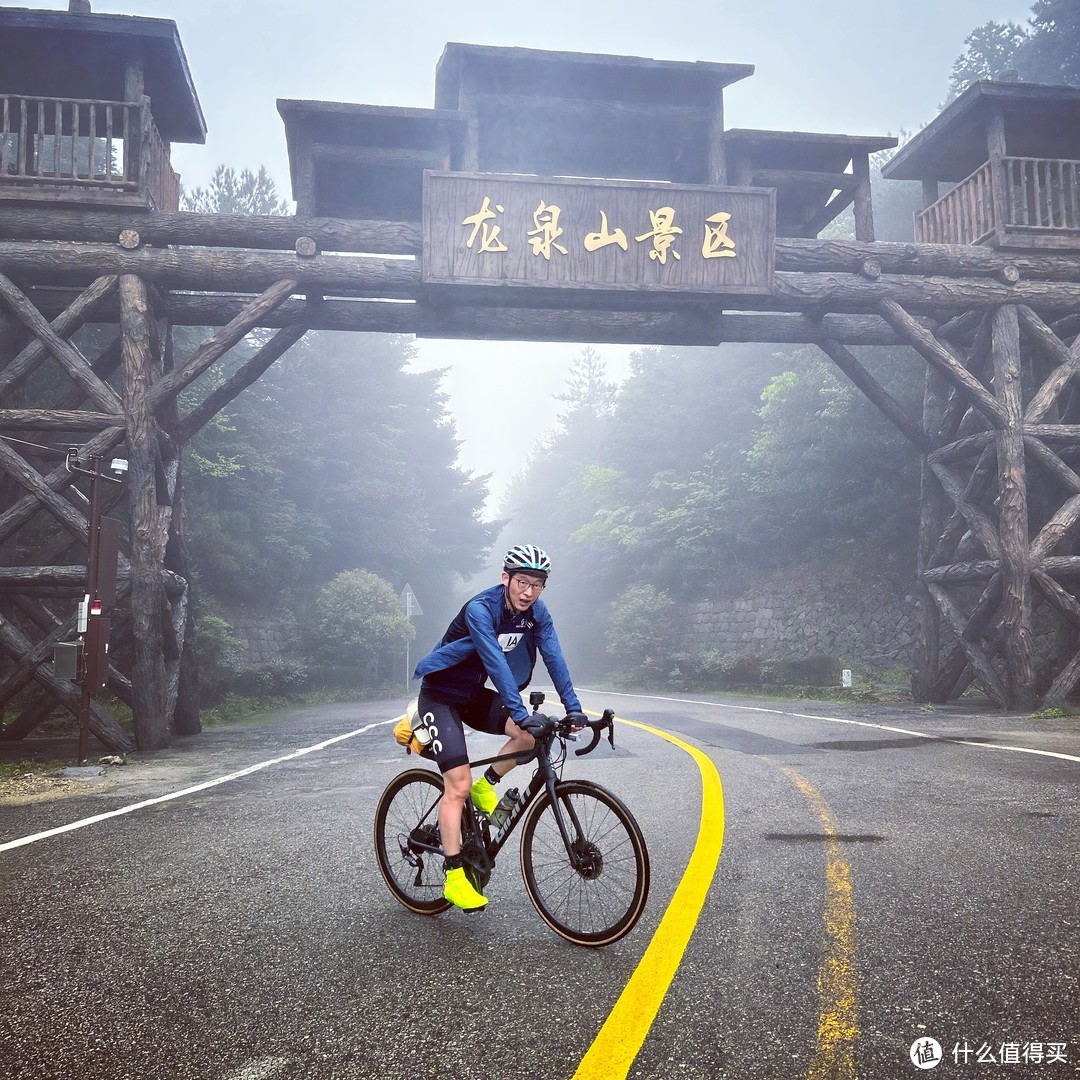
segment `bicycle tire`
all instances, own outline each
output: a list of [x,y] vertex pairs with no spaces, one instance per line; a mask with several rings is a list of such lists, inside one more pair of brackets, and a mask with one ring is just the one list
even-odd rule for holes
[[[646,842],[631,812],[618,797],[598,784],[583,780],[557,782],[557,796],[564,805],[571,802],[583,832],[575,841],[592,857],[590,867],[584,871],[573,869],[552,806],[551,794],[543,793],[527,811],[520,846],[520,863],[527,893],[544,922],[559,935],[575,944],[596,948],[617,942],[634,928],[645,907],[650,885],[650,867]],[[565,812],[567,826],[573,828]]]
[[443,791],[442,775],[426,769],[410,769],[396,776],[380,796],[374,818],[374,839],[378,867],[392,894],[408,909],[421,914],[439,914],[452,906],[443,896],[444,875],[442,855],[414,847],[408,842],[417,834],[430,843],[437,843],[437,802]]

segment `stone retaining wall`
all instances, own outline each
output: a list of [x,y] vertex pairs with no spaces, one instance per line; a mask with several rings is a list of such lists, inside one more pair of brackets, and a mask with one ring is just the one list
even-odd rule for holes
[[829,656],[842,660],[846,666],[877,671],[912,665],[915,636],[915,599],[906,585],[879,574],[856,574],[842,568],[801,567],[771,576],[757,577],[741,584],[739,592],[691,604],[688,615],[696,649],[715,649],[725,654],[787,659]]

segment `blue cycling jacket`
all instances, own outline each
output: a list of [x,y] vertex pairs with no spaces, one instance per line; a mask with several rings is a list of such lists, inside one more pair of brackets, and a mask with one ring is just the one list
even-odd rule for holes
[[500,584],[484,591],[467,602],[449,626],[436,648],[418,663],[413,676],[423,679],[423,688],[441,695],[450,702],[467,702],[482,688],[489,677],[514,720],[519,722],[529,715],[519,692],[530,683],[538,650],[566,711],[580,711],[580,705],[564,660],[551,617],[544,603],[539,599],[524,613],[515,612],[506,601],[506,587]]

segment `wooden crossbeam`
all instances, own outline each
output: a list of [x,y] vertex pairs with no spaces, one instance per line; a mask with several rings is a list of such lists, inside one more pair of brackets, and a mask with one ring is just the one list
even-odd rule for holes
[[1042,527],[1039,532],[1029,545],[1029,557],[1032,562],[1036,562],[1044,558],[1063,541],[1080,518],[1080,493],[1069,498]]
[[307,332],[303,325],[281,329],[224,383],[182,418],[175,427],[174,436],[179,443],[184,444],[215,415],[246,388],[256,381],[274,362]]
[[885,390],[853,354],[844,345],[832,338],[825,337],[818,343],[820,347],[849,379],[897,428],[919,451],[926,453],[930,448],[930,442],[920,425],[907,414],[902,405]]
[[94,374],[88,361],[71,343],[60,337],[17,286],[5,274],[0,274],[0,297],[18,318],[43,344],[68,373],[84,390],[91,401],[104,412],[117,412],[121,410],[120,399],[112,388]]
[[965,636],[965,629],[969,621],[943,588],[931,583],[928,587],[939,609],[955,633],[960,647],[964,652],[980,684],[989,697],[1002,708],[1006,707],[1007,696],[1005,688],[985,652]]
[[[128,753],[135,749],[134,743],[109,713],[95,703],[91,709],[90,729],[108,748],[119,753]],[[33,679],[46,690],[73,715],[78,716],[80,704],[79,697],[75,684],[58,679],[48,665],[43,664],[34,669]],[[30,651],[33,647],[17,627],[0,613],[0,649],[17,661]],[[15,737],[15,733],[9,729],[0,737],[7,738]]]
[[33,468],[3,440],[0,440],[0,469],[30,493],[34,500],[34,509],[45,507],[59,523],[75,537],[85,541],[87,536],[87,521],[85,516],[77,511],[49,485],[37,470]]
[[1031,398],[1024,415],[1025,424],[1033,424],[1042,420],[1059,397],[1064,388],[1080,371],[1080,336],[1069,350],[1050,328],[1028,306],[1021,306],[1018,310],[1018,317],[1025,331],[1058,366]]
[[[58,338],[67,338],[87,322],[115,295],[118,280],[114,274],[96,278],[90,286],[73,299],[63,311],[48,324]],[[48,346],[40,337],[36,337],[0,371],[0,401],[9,394],[49,356]]]
[[295,279],[285,279],[277,282],[245,306],[243,310],[224,327],[207,338],[184,364],[165,375],[149,388],[148,397],[151,407],[156,410],[165,402],[186,387],[259,324],[260,319],[266,312],[274,309],[297,289],[298,283]]
[[1075,493],[1080,493],[1080,476],[1039,438],[1025,433],[1024,443],[1026,451],[1061,483],[1066,489]]
[[965,486],[953,470],[947,466],[940,463],[932,463],[931,467],[946,493],[965,520],[973,533],[989,556],[994,559],[1001,558],[1001,549],[996,524],[980,509],[969,501]]
[[990,392],[969,372],[947,344],[939,340],[893,299],[878,300],[877,308],[889,324],[911,345],[955,385],[963,390],[978,409],[983,413],[993,426],[999,428],[1005,425],[1006,419],[1004,408]]

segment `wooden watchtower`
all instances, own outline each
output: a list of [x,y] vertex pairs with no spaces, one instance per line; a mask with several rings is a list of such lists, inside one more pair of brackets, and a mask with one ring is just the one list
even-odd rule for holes
[[[928,700],[948,701],[976,679],[994,700],[1012,707],[1061,704],[1080,680],[1080,562],[1075,534],[1080,512],[1080,405],[1076,381],[1080,368],[1080,313],[1072,300],[1039,295],[1036,287],[1029,301],[974,308],[954,318],[953,328],[968,324],[960,369],[930,368],[923,413],[929,445],[922,491],[919,575],[926,593],[916,687]],[[1080,89],[1009,82],[973,83],[883,167],[884,177],[922,181],[924,207],[914,221],[918,245],[978,245],[1006,256],[995,276],[1008,286],[1025,280],[1080,277]],[[953,631],[948,645],[941,647],[940,620]]]
[[[52,672],[52,645],[74,633],[73,601],[86,587],[87,506],[66,469],[18,451],[11,439],[77,446],[81,460],[123,451],[129,462],[116,620],[132,647],[131,673],[109,670],[110,687],[131,702],[139,747],[156,747],[199,723],[185,695],[190,646],[179,461],[184,444],[310,328],[520,340],[714,345],[728,341],[816,343],[925,456],[918,583],[925,596],[915,690],[922,700],[949,700],[975,681],[1004,707],[1063,701],[1080,679],[1080,556],[1072,555],[1072,530],[1080,519],[1080,423],[1072,385],[1080,369],[1080,255],[1075,250],[1076,123],[1073,90],[987,87],[968,92],[894,159],[890,172],[933,183],[965,179],[987,161],[988,186],[960,185],[943,222],[972,207],[971,232],[933,232],[934,207],[916,244],[876,243],[868,155],[896,144],[892,138],[726,128],[722,90],[753,72],[748,64],[695,63],[449,44],[438,66],[433,109],[280,100],[298,214],[294,218],[176,213],[152,183],[144,135],[151,120],[162,139],[202,139],[203,124],[172,23],[79,13],[29,13],[0,8],[0,30],[73,37],[65,55],[92,59],[54,68],[19,85],[0,85],[6,106],[0,191],[0,435],[0,471],[18,498],[0,508],[0,619],[0,705],[33,682],[39,693],[0,736],[18,739],[76,691]],[[924,415],[912,418],[884,391],[849,346],[909,345],[929,362]],[[256,326],[277,331],[221,385],[200,395],[198,377]],[[59,364],[73,384],[62,397],[39,401],[31,375],[45,362]],[[119,329],[98,355],[86,356],[70,340],[89,321]],[[187,356],[174,355],[172,325],[218,327]],[[819,230],[851,206],[856,240],[818,239]],[[91,727],[111,747],[132,743],[100,708]],[[1046,120],[1047,143],[1028,143],[1033,115]],[[197,402],[182,414],[177,395],[190,386]],[[67,67],[85,67],[91,82],[72,84]],[[1029,118],[1011,119],[1025,99]]]
[[0,200],[84,207],[127,207],[166,211],[178,210],[178,179],[170,164],[171,142],[204,143],[206,127],[175,24],[167,20],[92,13],[88,3],[72,0],[69,12],[0,9]]

